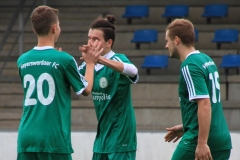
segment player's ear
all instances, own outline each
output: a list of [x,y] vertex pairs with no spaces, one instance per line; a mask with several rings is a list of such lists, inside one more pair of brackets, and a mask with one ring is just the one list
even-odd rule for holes
[[174,39],[175,44],[179,44],[181,40],[180,39],[178,36],[175,36]]
[[56,24],[53,24],[51,27],[51,32],[54,34],[56,32],[56,28],[57,28]]
[[114,40],[110,39],[107,41],[107,46],[111,48],[113,41]]

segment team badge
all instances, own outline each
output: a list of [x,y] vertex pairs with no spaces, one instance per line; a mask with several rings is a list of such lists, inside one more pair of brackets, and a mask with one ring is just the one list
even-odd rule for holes
[[102,88],[106,88],[108,86],[108,82],[106,78],[105,77],[101,77],[99,83],[100,87]]

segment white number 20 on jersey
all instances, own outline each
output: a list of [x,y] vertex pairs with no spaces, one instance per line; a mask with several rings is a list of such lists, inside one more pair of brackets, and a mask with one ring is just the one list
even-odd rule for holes
[[[48,105],[53,101],[55,94],[55,84],[53,79],[51,75],[47,73],[42,73],[44,74],[41,74],[36,82],[35,78],[31,75],[29,74],[25,75],[23,80],[24,82],[24,88],[25,88],[27,88],[27,89],[25,99],[25,103],[24,101],[25,106],[35,105],[37,102],[37,100],[44,105]],[[48,97],[45,98],[43,94],[43,88],[42,90],[43,82],[45,81],[48,83],[49,89]],[[38,90],[37,91],[37,99],[35,98],[31,98],[32,92],[33,94],[34,89]],[[28,89],[27,87],[27,82],[29,82],[29,84]]]
[[[210,73],[209,76],[209,78],[212,82],[212,102],[215,103],[220,102],[220,86],[218,80],[219,76],[218,72],[215,71],[214,74]],[[219,90],[218,101],[217,100],[216,90]]]

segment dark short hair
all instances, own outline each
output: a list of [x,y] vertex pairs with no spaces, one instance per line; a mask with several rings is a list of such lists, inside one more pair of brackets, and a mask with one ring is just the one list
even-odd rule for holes
[[175,36],[179,37],[180,38],[182,43],[187,46],[194,46],[195,40],[194,28],[193,23],[186,19],[175,19],[167,26],[166,31],[168,30],[169,31],[168,34],[171,40],[173,40]]
[[102,31],[103,32],[104,40],[107,41],[110,39],[112,39],[113,42],[112,45],[113,46],[115,39],[115,28],[116,20],[114,15],[107,14],[106,16],[101,18],[97,18],[91,25],[90,28],[93,29],[98,29]]
[[58,19],[58,15],[59,11],[58,9],[50,8],[52,7],[41,5],[43,6],[38,6],[38,7],[34,9],[30,17],[32,26],[36,34],[40,36],[43,36],[48,34],[51,28],[52,24],[57,23]]

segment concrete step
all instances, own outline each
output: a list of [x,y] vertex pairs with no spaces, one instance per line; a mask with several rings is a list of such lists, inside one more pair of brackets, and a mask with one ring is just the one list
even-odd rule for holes
[[[21,83],[0,83],[0,94],[1,96],[8,95],[8,98],[10,94],[10,97],[9,99],[12,99],[13,97],[11,95],[15,96],[17,95],[21,95],[21,99],[22,98],[23,92]],[[2,102],[3,101],[7,100],[5,98],[1,98]]]
[[[17,62],[15,61],[7,61],[6,65],[5,63],[5,68],[12,69],[17,69]],[[0,61],[0,66],[3,66],[4,65],[4,61]]]
[[[163,130],[167,127],[175,125],[181,123],[181,115],[178,102],[176,101],[173,102],[169,101],[133,101],[137,123],[137,129],[143,131],[154,131]],[[73,101],[72,114],[72,130],[95,130],[97,126],[97,122],[95,112],[91,101]],[[22,112],[22,107],[16,107],[13,108],[9,107],[0,107],[0,128],[3,130],[17,130],[20,120]],[[240,122],[240,116],[239,118],[240,110],[239,101],[235,101],[231,102],[223,102],[223,104],[227,104],[235,107],[224,107],[224,111],[226,119],[228,123],[230,130],[239,130]],[[82,106],[85,105],[85,107]]]
[[12,69],[4,68],[2,72],[2,76],[18,76],[19,74],[17,69]]
[[21,83],[21,80],[19,76],[0,76],[0,83]]

